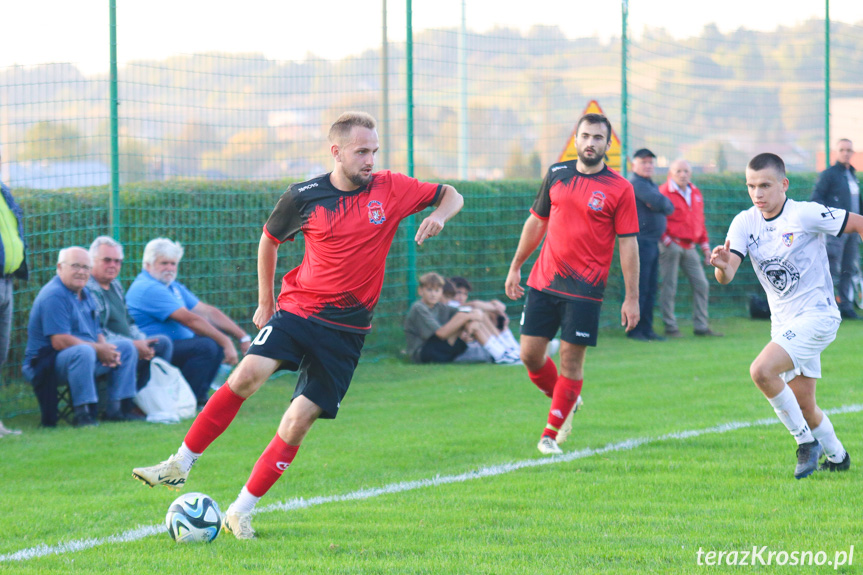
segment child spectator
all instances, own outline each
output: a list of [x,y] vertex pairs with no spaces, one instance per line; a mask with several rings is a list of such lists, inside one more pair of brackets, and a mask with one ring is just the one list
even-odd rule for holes
[[418,290],[420,299],[411,306],[404,324],[407,342],[407,351],[411,360],[417,363],[447,363],[457,361],[469,350],[465,338],[475,339],[487,355],[473,361],[493,361],[500,364],[516,364],[520,362],[517,354],[510,353],[498,336],[491,332],[485,324],[486,316],[481,310],[451,307],[442,301],[443,295],[444,279],[439,274],[432,272],[419,277],[420,286]]

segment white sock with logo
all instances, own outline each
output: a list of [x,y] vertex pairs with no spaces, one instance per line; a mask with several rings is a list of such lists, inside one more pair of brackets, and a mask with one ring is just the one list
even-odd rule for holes
[[489,338],[485,344],[483,344],[484,349],[490,354],[495,362],[499,362],[504,359],[507,351],[507,348],[497,335],[493,337]]
[[836,435],[833,428],[832,423],[826,414],[824,413],[822,421],[817,428],[811,430],[812,435],[820,442],[829,460],[834,463],[839,463],[844,460],[846,452],[843,445]]
[[786,384],[781,392],[773,398],[768,398],[768,400],[773,407],[779,419],[787,428],[798,444],[808,443],[815,440],[807,424],[797,401],[796,397],[790,387]]
[[258,502],[261,498],[250,494],[245,486],[244,486],[233,504],[234,510],[241,513],[248,513],[252,512]]
[[183,441],[176,454],[181,458],[180,465],[182,472],[188,472],[200,456],[202,454],[192,452]]

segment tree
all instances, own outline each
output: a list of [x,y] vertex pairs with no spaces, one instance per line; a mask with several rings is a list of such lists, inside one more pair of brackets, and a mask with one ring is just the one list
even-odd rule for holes
[[88,150],[77,129],[71,125],[50,121],[41,121],[25,132],[23,149],[17,154],[17,160],[50,161],[65,161],[82,158],[88,154]]

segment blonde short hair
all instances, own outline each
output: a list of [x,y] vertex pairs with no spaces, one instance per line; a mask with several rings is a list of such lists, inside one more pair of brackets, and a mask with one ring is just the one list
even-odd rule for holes
[[444,287],[444,278],[439,274],[434,272],[430,272],[423,275],[419,277],[419,283],[421,287],[427,288]]
[[355,126],[366,128],[372,130],[376,129],[376,121],[370,114],[363,112],[351,111],[341,114],[331,127],[328,134],[329,141],[333,144],[341,144],[349,137],[352,130]]

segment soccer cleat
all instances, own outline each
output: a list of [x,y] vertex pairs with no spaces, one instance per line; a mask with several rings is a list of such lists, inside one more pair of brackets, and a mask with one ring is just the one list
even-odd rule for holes
[[540,452],[547,455],[553,455],[562,454],[563,452],[558,445],[558,443],[552,438],[547,436],[543,436],[540,440],[537,446]]
[[850,466],[850,456],[846,451],[844,459],[840,463],[835,463],[827,459],[819,466],[819,471],[840,472],[849,470]]
[[170,490],[181,491],[190,472],[181,470],[180,461],[180,456],[175,454],[157,465],[151,467],[133,468],[133,478],[140,480],[151,488],[162,484]]
[[556,441],[558,445],[563,444],[568,438],[572,430],[572,421],[575,414],[583,404],[582,396],[580,394],[572,410],[567,417],[558,433]]
[[546,352],[549,357],[553,356],[559,351],[561,343],[559,339],[555,338],[550,340],[547,346]]
[[231,504],[228,508],[223,519],[223,527],[226,531],[232,533],[237,539],[251,539],[255,538],[255,532],[251,525],[251,513],[245,513],[239,512],[234,509],[234,504]]
[[523,365],[522,361],[516,352],[508,351],[498,360],[494,362],[498,365]]
[[821,445],[816,439],[810,443],[799,444],[797,450],[797,464],[795,469],[794,476],[797,480],[810,476],[818,467],[818,462],[823,450]]

